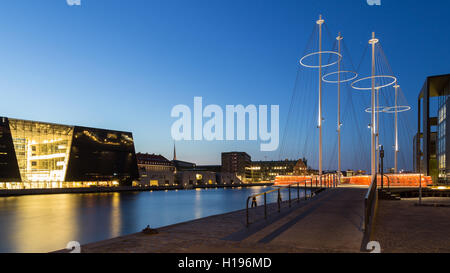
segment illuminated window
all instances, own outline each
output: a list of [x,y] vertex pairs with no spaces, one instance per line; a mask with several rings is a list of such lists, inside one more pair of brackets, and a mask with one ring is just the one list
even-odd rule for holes
[[[65,173],[67,166],[69,154],[69,149],[71,142],[73,131],[72,127],[60,125],[13,119],[9,119],[13,141],[22,181],[26,183],[44,183],[43,187],[56,187],[60,185],[53,182],[60,182],[64,181]],[[34,185],[29,186],[34,188]]]

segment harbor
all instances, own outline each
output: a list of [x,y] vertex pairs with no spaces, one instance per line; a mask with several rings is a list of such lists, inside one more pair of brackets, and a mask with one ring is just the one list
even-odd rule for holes
[[[0,252],[48,252],[64,248],[69,241],[77,241],[83,244],[99,241],[138,232],[148,225],[155,228],[238,210],[245,208],[245,200],[249,195],[269,190],[271,186],[246,187],[176,190],[146,191],[136,192],[82,193],[16,196],[0,198],[0,227],[2,231],[0,235]],[[267,201],[276,202],[276,196]]]

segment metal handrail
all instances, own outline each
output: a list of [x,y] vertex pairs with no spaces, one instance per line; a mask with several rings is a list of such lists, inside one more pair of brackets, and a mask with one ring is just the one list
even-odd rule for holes
[[[390,188],[390,180],[389,176],[388,176],[385,174],[381,175],[386,178],[387,178],[388,186],[388,191]],[[383,180],[380,182],[382,182],[382,186],[383,184]],[[383,188],[383,186],[381,187]]]
[[372,221],[373,216],[374,216],[376,204],[378,199],[377,183],[378,181],[377,176],[379,175],[375,174],[373,181],[372,181],[368,191],[365,196],[365,208],[364,227],[364,231],[367,232]]
[[[323,188],[328,188],[333,187],[335,180],[334,176],[331,177],[330,180],[333,180],[333,183],[324,183],[322,188],[322,176],[314,176],[310,179],[303,182],[298,182],[291,184],[287,186],[280,186],[279,188],[271,190],[261,193],[252,195],[247,198],[246,205],[246,222],[247,228],[250,224],[249,219],[249,201],[252,200],[252,207],[257,206],[256,198],[260,196],[264,196],[264,219],[267,219],[267,195],[274,192],[277,192],[278,196],[277,198],[278,212],[281,212],[281,201],[282,203],[281,194],[281,189],[289,189],[288,196],[289,196],[288,201],[289,207],[291,207],[292,200],[291,195],[291,190],[293,187],[297,189],[297,199],[296,197],[297,202],[300,202],[300,188],[303,188],[304,192],[304,197],[306,201],[308,199],[307,190],[307,184],[309,180],[310,186],[310,194],[309,198],[316,194],[319,189],[317,187],[319,179],[321,184],[320,187],[320,191]],[[316,178],[316,189],[313,193],[312,189],[313,187],[314,178]],[[301,187],[301,184],[304,184],[304,187]]]

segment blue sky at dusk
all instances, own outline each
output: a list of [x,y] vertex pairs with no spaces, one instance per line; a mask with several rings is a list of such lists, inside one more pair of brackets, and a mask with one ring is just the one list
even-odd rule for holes
[[[418,1],[414,0],[381,0],[382,6],[368,6],[365,0],[280,0],[179,0],[81,0],[81,6],[68,6],[65,0],[3,0],[0,12],[0,88],[2,95],[0,102],[0,116],[129,131],[133,132],[137,151],[162,154],[172,159],[173,143],[169,129],[176,119],[170,117],[171,108],[179,103],[192,106],[194,96],[202,96],[204,104],[232,105],[243,104],[280,105],[280,133],[283,131],[300,58],[318,15],[322,13],[331,32],[343,31],[354,62],[359,61],[372,31],[376,31],[392,68],[398,77],[408,101],[416,111],[417,96],[426,76],[450,73],[450,21],[448,17],[450,2],[445,0]],[[279,152],[259,152],[259,142],[177,141],[177,154],[180,159],[205,164],[220,163],[220,152],[233,150],[246,151],[255,159],[278,159]]]

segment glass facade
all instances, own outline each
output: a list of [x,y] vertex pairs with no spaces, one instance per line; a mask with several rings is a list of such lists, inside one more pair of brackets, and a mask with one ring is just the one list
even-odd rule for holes
[[9,125],[9,120],[6,118],[0,118],[0,187],[6,183],[4,182],[22,182],[20,175],[13,143],[12,139],[11,132]]
[[450,114],[450,74],[444,74],[427,77],[419,93],[417,105],[417,133],[414,138],[413,148],[414,154],[414,171],[432,177],[433,185],[446,184],[450,184],[450,139],[450,126],[448,118]]
[[0,189],[54,188],[100,186],[131,185],[133,180],[139,178],[133,139],[131,133],[83,127],[54,124],[16,119],[0,118]]
[[133,179],[139,178],[133,138],[131,133],[75,126],[73,141],[71,147],[69,166],[66,177],[66,181],[119,181],[131,185]]
[[447,111],[450,93],[449,87],[448,87],[443,90],[442,95],[438,97],[438,115],[437,119],[438,121],[437,136],[437,140],[436,151],[438,162],[438,178],[440,182],[446,182],[450,176],[450,172],[447,168],[447,164],[446,157],[447,151],[446,142],[447,128],[446,124],[448,115],[447,116]]
[[61,187],[67,169],[69,153],[73,132],[73,128],[68,126],[21,120],[13,119],[9,119],[9,123],[17,161],[22,181],[26,188],[36,188]]

